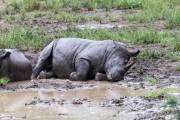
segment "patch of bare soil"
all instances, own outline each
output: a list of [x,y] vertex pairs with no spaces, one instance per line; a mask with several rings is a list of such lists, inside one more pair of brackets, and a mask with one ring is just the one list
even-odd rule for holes
[[[131,87],[134,89],[154,89],[168,87],[180,87],[180,72],[178,71],[176,71],[176,64],[179,62],[171,62],[158,59],[159,60],[145,61],[138,61],[134,67],[129,71],[128,72],[124,80],[119,83],[121,84],[125,84],[129,87]],[[154,84],[149,81],[148,82],[148,78],[152,78],[156,80]]]

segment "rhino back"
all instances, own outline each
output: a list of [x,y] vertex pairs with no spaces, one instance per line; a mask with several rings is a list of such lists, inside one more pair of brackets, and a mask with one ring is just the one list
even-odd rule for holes
[[104,70],[104,65],[107,57],[108,47],[108,46],[112,46],[111,43],[112,45],[112,41],[110,40],[103,40],[105,41],[100,41],[94,42],[92,43],[88,46],[82,51],[81,52],[78,56],[77,58],[83,58],[89,60],[91,65],[91,70],[90,72],[94,73],[99,72],[103,72]]
[[53,49],[53,71],[60,77],[68,77],[70,73],[74,71],[74,61],[77,55],[82,51],[90,44],[93,42],[91,40],[87,40],[78,38],[60,38],[56,43]]
[[54,53],[53,57],[56,57],[54,58],[58,57],[58,55],[62,56],[68,61],[72,63],[72,59],[73,61],[75,57],[82,51],[91,43],[92,43],[92,41],[78,38],[63,38],[59,40],[56,45],[54,50],[53,51],[53,55]]

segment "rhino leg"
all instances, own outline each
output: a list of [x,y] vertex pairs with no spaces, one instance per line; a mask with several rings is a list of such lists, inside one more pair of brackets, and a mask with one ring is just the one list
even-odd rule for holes
[[95,80],[98,81],[108,81],[107,75],[102,73],[97,73],[95,77]]
[[76,72],[73,72],[70,74],[70,78],[69,79],[73,81],[82,81],[87,79],[89,69],[90,65],[88,60],[84,59],[78,59],[75,64],[75,68]]
[[39,74],[38,79],[48,79],[54,77],[56,77],[53,71],[43,71]]
[[32,74],[31,79],[36,79],[41,71],[44,70],[45,70],[50,67],[48,66],[51,65],[52,67],[52,58],[53,46],[55,41],[54,41],[52,42],[48,45],[48,46],[44,48],[40,55],[38,59],[38,61],[34,69],[33,70]]
[[119,80],[111,79],[112,80],[108,79],[108,78],[106,74],[101,73],[97,73],[95,77],[95,80],[98,81],[106,81],[117,82]]

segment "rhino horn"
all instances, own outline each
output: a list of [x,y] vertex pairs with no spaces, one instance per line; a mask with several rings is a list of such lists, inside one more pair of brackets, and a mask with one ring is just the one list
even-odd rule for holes
[[131,67],[132,66],[135,64],[135,61],[131,63],[125,66],[127,67],[125,68],[127,72]]

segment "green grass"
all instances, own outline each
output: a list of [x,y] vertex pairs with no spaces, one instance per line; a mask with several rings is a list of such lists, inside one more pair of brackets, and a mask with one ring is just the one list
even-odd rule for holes
[[180,52],[179,51],[177,52],[167,52],[165,56],[166,58],[171,60],[172,61],[176,61],[180,60]]
[[176,28],[180,28],[180,8],[176,8],[178,9],[174,9],[167,11],[165,18],[166,20],[166,27],[171,29]]
[[177,64],[176,67],[176,71],[180,71],[180,64]]
[[[15,26],[8,30],[1,30],[0,33],[0,47],[5,48],[18,48],[22,49],[27,48],[33,48],[37,49],[42,47],[51,41],[55,38],[69,37],[73,37],[89,39],[96,40],[105,40],[109,39],[118,41],[127,42],[131,44],[138,44],[142,45],[147,44],[162,44],[162,45],[158,47],[146,48],[146,46],[142,49],[139,58],[145,60],[159,59],[163,57],[170,60],[175,61],[180,60],[180,58],[179,45],[175,43],[179,40],[178,33],[166,32],[158,32],[157,30],[151,29],[139,29],[135,30],[125,29],[100,29],[96,30],[92,29],[87,29],[81,30],[73,27],[66,30],[58,30],[52,33],[48,33],[48,31],[40,29],[25,28],[20,26]],[[168,46],[163,46],[166,44]]]
[[[4,11],[3,9],[0,14],[3,14],[3,12],[6,14],[13,14],[24,11],[45,10],[55,10],[56,12],[61,11],[65,11],[66,8],[70,8],[72,12],[73,11],[81,10],[83,8],[87,8],[88,10],[103,9],[109,11],[112,9],[133,9],[138,8],[142,10],[140,12],[128,15],[125,16],[125,19],[130,21],[147,22],[152,22],[156,20],[165,20],[166,22],[166,27],[171,29],[180,27],[180,10],[179,5],[180,7],[180,1],[178,0],[12,0],[6,3],[7,4],[8,4]],[[78,20],[79,15],[77,18],[71,18],[75,20],[73,21],[78,21]],[[59,14],[59,16],[55,16],[54,18],[61,19]],[[85,18],[79,17],[83,19]],[[112,21],[114,21],[113,18]]]
[[155,20],[160,19],[163,17],[162,15],[164,11],[164,10],[167,6],[166,7],[167,2],[164,0],[144,0],[142,3],[143,10],[140,12],[130,15],[126,16],[125,18],[130,21],[137,21],[142,22],[147,21],[151,21]]
[[159,81],[156,79],[152,77],[147,76],[146,78],[145,76],[145,81],[146,81],[151,85],[156,85]]
[[150,49],[152,48],[146,48],[144,49],[143,49],[138,57],[141,59],[145,60],[149,60],[156,59],[160,58],[164,56],[164,54],[162,50],[152,49],[154,48]]
[[36,18],[41,17],[47,15],[43,12],[39,11],[34,11],[32,16],[34,17],[32,18]]
[[26,18],[26,14],[22,12],[21,14],[17,15],[5,15],[1,18],[4,20],[10,23],[19,22],[20,22]]
[[145,95],[147,98],[154,98],[152,99],[161,98],[165,98],[163,97],[167,96],[168,92],[168,90],[164,89],[156,89],[158,90],[154,90],[149,92]]
[[11,15],[5,15],[1,18],[8,22],[14,21],[15,20],[15,16]]
[[176,98],[178,97],[173,96],[169,96],[165,99],[167,100],[165,102],[167,103],[165,103],[167,107],[176,107],[179,103],[180,105],[180,99]]
[[43,6],[47,9],[55,9],[55,10],[63,7],[64,3],[63,1],[65,0],[44,0],[45,2],[45,6]]
[[180,103],[180,98],[179,97],[171,96],[173,95],[168,95],[165,100],[165,111],[172,114],[173,116],[172,115],[170,119],[175,119],[179,120],[180,118],[180,107],[179,109]]
[[0,85],[4,85],[8,84],[9,80],[6,78],[0,78]]
[[45,38],[42,32],[41,32],[37,30],[26,28],[18,26],[15,26],[10,29],[6,31],[2,30],[0,32],[0,47],[3,48],[19,48],[23,49],[34,48],[39,48],[41,47],[46,43]]
[[175,27],[179,28],[180,26],[180,8],[175,6],[180,6],[180,1],[178,0],[144,0],[142,3],[142,8],[144,8],[140,12],[128,15],[124,17],[127,20],[131,21],[146,22],[152,22],[156,20],[165,20],[167,28],[175,28]]
[[117,29],[113,30],[109,29],[104,29],[92,30],[88,29],[82,30],[74,28],[73,28],[66,31],[62,30],[59,31],[57,35],[59,37],[77,37],[93,39],[101,40],[106,39],[110,39],[120,41],[127,41],[134,44],[151,44],[160,42],[160,35],[156,30],[150,29],[141,29],[137,30],[121,29]]
[[25,9],[28,11],[44,9],[53,9],[57,10],[63,8],[70,8],[74,11],[79,10],[83,8],[87,8],[89,10],[100,9],[104,9],[109,11],[111,9],[124,9],[141,8],[142,6],[142,0],[11,0],[12,1],[6,3],[9,3],[11,6],[16,12],[20,12],[21,9]]
[[100,17],[95,15],[91,16],[83,15],[84,14],[79,14],[72,12],[71,13],[65,12],[61,12],[57,14],[51,13],[48,15],[48,19],[55,20],[57,20],[61,22],[78,22],[87,21],[94,20],[99,21],[102,19]]

